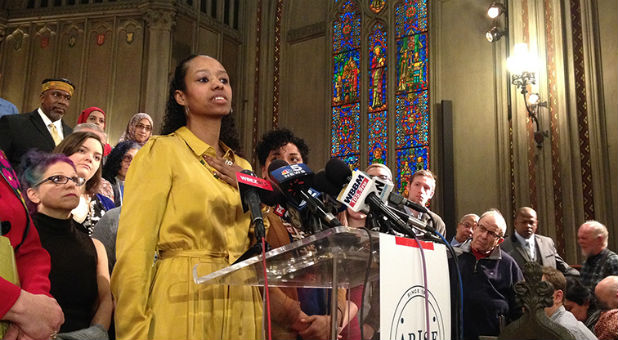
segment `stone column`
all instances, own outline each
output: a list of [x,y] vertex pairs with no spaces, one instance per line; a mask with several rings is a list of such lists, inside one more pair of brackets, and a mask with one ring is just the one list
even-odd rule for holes
[[171,31],[175,21],[176,11],[172,1],[153,1],[148,2],[143,5],[145,19],[147,27],[145,36],[146,42],[145,47],[144,82],[142,88],[141,106],[145,112],[152,116],[154,123],[153,135],[159,133],[163,118],[168,94],[169,73],[171,72],[171,67],[170,63],[172,50],[172,38]]

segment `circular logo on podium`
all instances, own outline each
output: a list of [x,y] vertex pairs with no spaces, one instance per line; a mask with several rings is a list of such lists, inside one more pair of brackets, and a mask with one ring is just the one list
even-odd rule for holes
[[[425,288],[419,284],[406,290],[399,300],[391,321],[390,334],[389,339],[402,340],[434,340],[450,338],[450,334],[445,334],[444,321],[440,307],[430,290],[427,293],[428,297],[426,305],[425,301]],[[426,306],[428,307],[429,321],[429,330],[427,330],[427,325],[425,315]]]

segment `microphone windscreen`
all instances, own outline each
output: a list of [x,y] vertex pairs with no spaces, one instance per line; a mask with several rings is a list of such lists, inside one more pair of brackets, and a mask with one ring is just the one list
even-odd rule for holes
[[328,179],[324,170],[322,170],[315,174],[313,180],[313,188],[321,192],[323,192],[335,197],[339,194],[341,188],[339,188]]
[[343,160],[336,158],[332,158],[325,164],[325,170],[326,176],[330,181],[332,183],[340,189],[348,183],[352,175],[352,172],[347,164]]
[[275,170],[285,166],[286,166],[290,165],[285,161],[280,159],[276,159],[271,162],[268,168],[268,172],[269,174]]

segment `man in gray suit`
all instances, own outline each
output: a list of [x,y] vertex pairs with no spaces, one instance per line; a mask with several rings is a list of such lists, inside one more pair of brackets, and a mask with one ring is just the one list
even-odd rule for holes
[[515,221],[513,234],[505,239],[501,245],[502,249],[514,258],[521,269],[525,263],[533,261],[545,266],[557,269],[565,275],[579,276],[579,272],[565,263],[563,259],[557,253],[553,240],[548,237],[536,234],[538,225],[537,214],[535,210],[529,207],[522,207],[518,211]]

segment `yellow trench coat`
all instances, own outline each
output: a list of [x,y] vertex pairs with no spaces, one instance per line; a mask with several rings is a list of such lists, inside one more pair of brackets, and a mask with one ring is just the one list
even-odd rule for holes
[[[247,287],[198,285],[193,282],[192,270],[195,264],[203,262],[213,271],[229,266],[249,247],[251,235],[249,213],[243,213],[238,190],[213,176],[211,167],[201,161],[203,155],[215,156],[214,148],[201,141],[186,126],[167,136],[154,136],[138,153],[128,171],[117,239],[117,260],[112,277],[112,291],[116,301],[115,322],[117,339],[262,339],[262,300],[258,288]],[[226,157],[247,170],[251,166],[247,161],[233,154],[231,150],[222,144],[226,151]]]

